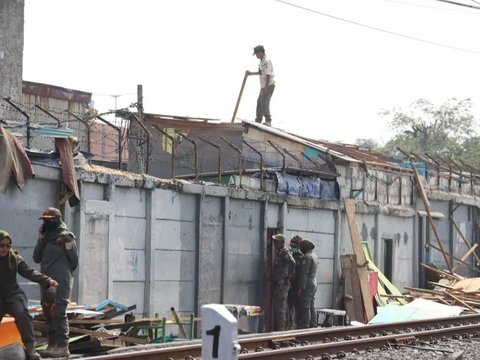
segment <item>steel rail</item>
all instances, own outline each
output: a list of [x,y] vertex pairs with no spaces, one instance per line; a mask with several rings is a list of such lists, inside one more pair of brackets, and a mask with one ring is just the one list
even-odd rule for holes
[[417,340],[429,340],[443,337],[456,335],[460,336],[470,332],[476,332],[480,331],[480,323],[465,325],[456,327],[442,328],[438,329],[418,331],[405,334],[394,334],[375,337],[316,344],[272,350],[268,350],[263,352],[257,352],[239,355],[238,359],[261,359],[290,360],[293,358],[300,359],[304,359],[308,357],[317,357],[326,355],[335,356],[340,352],[347,353],[351,352],[378,349],[384,346],[387,347],[389,343],[394,343],[408,335],[408,337]]
[[[295,330],[282,333],[272,333],[242,337],[238,340],[243,350],[249,353],[239,354],[239,359],[252,359],[254,355],[268,357],[267,353],[282,355],[284,351],[290,357],[278,357],[280,359],[290,359],[296,356],[304,356],[302,350],[308,351],[320,349],[327,353],[339,345],[343,352],[350,351],[355,348],[359,350],[382,345],[386,342],[406,335],[421,338],[428,338],[437,333],[455,333],[475,330],[480,331],[480,313],[460,316],[441,318],[362,326],[357,327],[349,326]],[[182,360],[189,359],[198,359],[201,355],[201,343],[132,351],[128,351],[128,347],[124,352],[90,357],[95,360],[132,359]],[[313,344],[313,345],[282,348],[286,344]],[[356,340],[343,340],[345,339],[358,339]],[[276,350],[270,350],[273,348],[280,348]],[[270,357],[275,360],[277,357]]]

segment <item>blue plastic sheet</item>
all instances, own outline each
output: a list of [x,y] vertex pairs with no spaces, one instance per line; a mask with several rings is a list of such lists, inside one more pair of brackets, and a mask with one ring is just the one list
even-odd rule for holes
[[339,193],[338,184],[333,180],[323,180],[317,177],[308,177],[285,174],[281,172],[276,172],[277,182],[278,185],[277,190],[278,193],[308,197],[312,197],[331,200],[339,200]]

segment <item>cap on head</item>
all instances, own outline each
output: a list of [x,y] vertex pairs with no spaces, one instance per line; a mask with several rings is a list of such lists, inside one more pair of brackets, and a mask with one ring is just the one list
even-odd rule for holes
[[45,219],[49,220],[59,217],[57,218],[61,218],[62,215],[59,209],[52,207],[47,207],[43,212],[41,217],[39,217],[39,220],[41,220]]
[[254,50],[253,55],[257,54],[259,52],[263,52],[264,54],[265,50],[265,49],[263,45],[258,45],[254,47]]
[[302,237],[298,235],[295,235],[290,241],[290,245],[293,245],[298,246],[299,242],[302,241]]
[[315,248],[315,244],[310,240],[306,239],[304,239],[300,241],[298,245],[301,250],[305,253],[307,251],[311,250]]
[[4,230],[0,230],[0,240],[5,239],[3,238],[8,238],[11,242],[11,238],[8,232]]
[[273,235],[272,238],[275,241],[285,242],[285,236],[282,234],[275,234],[277,235]]

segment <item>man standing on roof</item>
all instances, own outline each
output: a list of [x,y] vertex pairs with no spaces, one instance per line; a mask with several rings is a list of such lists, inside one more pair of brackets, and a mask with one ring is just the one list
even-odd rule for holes
[[40,284],[44,288],[51,287],[55,287],[59,284],[55,280],[37,271],[29,266],[18,252],[12,249],[12,240],[8,232],[0,229],[0,322],[5,314],[9,314],[15,319],[15,323],[20,333],[23,342],[25,346],[25,352],[27,360],[36,360],[40,359],[40,355],[35,351],[35,342],[33,324],[33,320],[29,313],[27,306],[27,299],[25,293],[19,286],[17,279],[17,273],[29,280]]
[[264,116],[265,120],[264,125],[271,126],[270,101],[275,88],[275,76],[272,63],[269,58],[266,57],[264,46],[259,45],[254,48],[254,54],[260,61],[258,71],[254,72],[247,71],[247,75],[260,75],[260,92],[257,100],[256,115],[255,121],[261,124]]
[[295,266],[295,262],[291,253],[285,246],[285,236],[282,234],[277,234],[272,237],[275,250],[275,257],[273,262],[272,277],[272,294],[274,318],[274,331],[285,331],[287,323],[287,298],[290,285],[290,279],[293,275]]
[[56,208],[50,207],[44,210],[40,219],[44,221],[39,230],[38,241],[34,251],[33,258],[36,263],[40,263],[42,272],[56,280],[59,284],[56,293],[52,295],[45,291],[41,293],[43,313],[48,326],[47,334],[48,342],[48,349],[40,353],[42,356],[55,358],[62,357],[69,357],[70,353],[68,347],[69,333],[68,320],[66,315],[66,311],[73,285],[73,272],[76,268],[78,264],[78,252],[74,234],[69,231],[66,225],[62,220],[62,213]]

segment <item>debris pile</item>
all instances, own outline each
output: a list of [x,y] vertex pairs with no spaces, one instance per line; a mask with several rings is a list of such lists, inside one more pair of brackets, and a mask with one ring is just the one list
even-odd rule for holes
[[[136,305],[127,306],[108,299],[96,305],[90,306],[82,306],[71,302],[67,308],[67,314],[69,321],[70,332],[69,349],[71,353],[84,354],[94,354],[126,346],[141,345],[152,343],[163,343],[178,340],[191,340],[194,336],[194,322],[199,320],[191,316],[187,318],[180,318],[173,307],[171,309],[172,319],[162,318],[148,318],[136,319],[132,311],[136,309]],[[46,327],[43,318],[41,306],[37,301],[28,308],[34,319],[34,329],[44,334]],[[40,342],[36,350],[43,350],[48,344]],[[187,324],[188,332],[183,326]],[[176,326],[176,329],[171,329],[171,326]],[[173,335],[178,332],[180,336]]]

